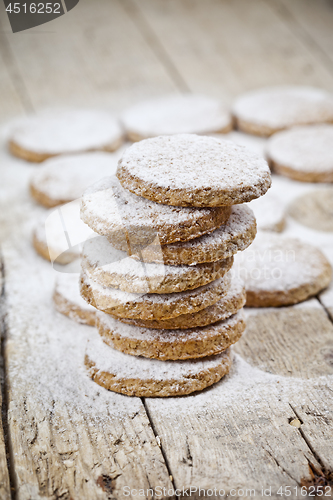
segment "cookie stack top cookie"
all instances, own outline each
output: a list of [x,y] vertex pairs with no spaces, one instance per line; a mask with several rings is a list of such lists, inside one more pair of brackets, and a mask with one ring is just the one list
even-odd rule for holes
[[[245,290],[243,284],[231,274],[234,254],[250,245],[256,234],[255,218],[248,206],[240,204],[262,196],[270,186],[270,172],[265,160],[230,142],[194,135],[182,134],[143,140],[127,149],[118,164],[117,177],[106,178],[86,191],[82,201],[81,218],[99,235],[84,245],[82,262],[81,295],[86,301],[97,309],[97,327],[104,344],[93,340],[86,354],[86,365],[95,381],[106,388],[130,395],[145,396],[162,396],[186,394],[206,387],[219,380],[230,368],[231,360],[228,348],[239,339],[245,327],[241,309],[245,302]],[[170,368],[177,374],[185,360],[202,359],[204,369],[196,370],[186,384],[180,377],[172,380]],[[136,374],[131,379],[118,363],[112,368],[114,350],[136,357]],[[156,359],[150,369],[149,361],[142,361],[142,370],[147,371],[146,377],[140,377],[140,357]],[[209,372],[212,355],[216,361],[215,377]],[[170,374],[162,380],[159,375],[165,371]]]

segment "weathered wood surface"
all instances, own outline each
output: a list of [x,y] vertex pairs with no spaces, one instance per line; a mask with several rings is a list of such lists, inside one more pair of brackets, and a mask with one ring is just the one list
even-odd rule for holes
[[[27,184],[34,166],[8,157],[2,145],[0,153],[0,175],[4,188],[0,213],[0,236],[3,241],[7,273],[6,288],[8,306],[6,351],[9,439],[12,479],[18,500],[56,499],[71,500],[123,498],[123,486],[134,488],[172,487],[170,473],[175,487],[222,488],[228,493],[233,488],[254,489],[260,498],[262,488],[272,487],[272,498],[281,498],[276,492],[281,485],[299,486],[306,480],[313,480],[308,463],[317,471],[332,470],[332,391],[332,356],[333,328],[323,308],[316,301],[293,308],[266,311],[250,315],[247,333],[235,349],[238,356],[231,375],[212,388],[194,396],[167,400],[127,398],[104,391],[88,380],[82,366],[84,347],[90,328],[76,325],[53,311],[51,297],[53,274],[48,264],[34,255],[29,242],[30,221],[41,211],[29,199]],[[257,86],[279,83],[297,83],[332,88],[333,73],[329,57],[332,35],[325,1],[246,0],[170,1],[153,0],[102,0],[95,5],[88,0],[81,0],[73,11],[54,22],[13,36],[0,2],[1,33],[0,120],[44,106],[61,105],[103,105],[117,110],[144,97],[182,90],[204,92],[228,101],[241,92]],[[320,300],[333,319],[332,291],[320,295]],[[10,498],[8,477],[5,466],[5,487],[0,493]],[[0,478],[5,456],[0,434]],[[285,19],[285,8],[292,10],[294,18]],[[288,223],[289,235],[295,228]],[[328,57],[318,55],[321,49]]]

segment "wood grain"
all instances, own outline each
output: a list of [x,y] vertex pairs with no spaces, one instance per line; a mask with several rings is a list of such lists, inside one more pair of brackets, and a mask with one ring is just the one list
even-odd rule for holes
[[331,319],[333,322],[333,283],[331,283],[331,285],[323,292],[319,295],[319,299],[322,304],[325,308]]
[[270,373],[293,377],[299,377],[303,379],[333,374],[333,326],[326,313],[313,298],[310,302],[294,307],[274,308],[253,312],[249,308],[246,321],[247,325],[245,334],[235,346],[235,351],[243,357],[250,364]]
[[[0,419],[0,498],[3,500],[7,500],[11,499],[11,493],[9,476],[9,472],[7,466],[7,459],[3,428],[2,423],[2,419]],[[4,340],[4,328],[3,319],[4,303],[3,305],[4,297],[4,274],[3,261],[0,253],[0,339],[1,345]],[[5,382],[2,380],[0,380],[1,387],[0,388],[0,412],[2,415],[2,386]],[[2,370],[3,359],[0,359],[1,369]],[[2,348],[0,352],[0,357],[1,357]]]
[[[139,486],[146,489],[160,486],[168,488],[171,484],[161,451],[157,443],[141,400],[105,391],[87,377],[83,364],[84,349],[92,328],[77,324],[54,310],[51,297],[55,273],[51,266],[35,255],[26,237],[24,241],[7,242],[4,246],[4,256],[6,269],[7,339],[5,352],[7,368],[9,440],[14,483],[18,500],[46,498],[87,499],[106,499],[123,497],[123,489],[126,485],[132,489]],[[26,288],[22,283],[30,283],[30,288]]]

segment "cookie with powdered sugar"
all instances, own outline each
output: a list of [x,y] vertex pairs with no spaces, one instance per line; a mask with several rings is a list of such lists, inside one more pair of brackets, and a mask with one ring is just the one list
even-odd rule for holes
[[54,305],[57,311],[67,316],[77,322],[95,327],[96,317],[96,309],[90,305],[81,297],[79,289],[79,277],[77,273],[59,273],[56,280],[53,298]]
[[38,113],[20,121],[12,130],[9,139],[9,148],[12,154],[30,162],[41,162],[51,157],[63,154],[70,154],[96,150],[105,151],[114,151],[119,148],[123,141],[123,132],[117,119],[110,113],[102,110],[84,109],[73,109],[71,110],[50,110]]
[[147,245],[156,241],[160,244],[166,244],[178,241],[187,241],[212,231],[228,220],[231,211],[230,207],[206,208],[182,208],[159,204],[135,195],[123,188],[116,177],[112,176],[97,183],[85,192],[82,199],[81,212],[81,219],[96,232],[108,238],[112,245],[118,248],[127,250],[128,245]]
[[333,182],[333,125],[324,124],[319,125],[295,127],[289,130],[278,133],[271,137],[267,145],[267,156],[273,171],[277,173],[300,181],[309,182]]
[[162,204],[186,207],[219,207],[233,205],[250,201],[263,195],[269,188],[271,184],[269,167],[263,158],[232,142],[218,139],[211,137],[186,134],[181,134],[173,136],[162,136],[138,142],[129,147],[124,153],[119,161],[117,172],[117,176],[123,187],[137,195]]
[[209,306],[217,302],[226,295],[230,286],[230,273],[219,279],[195,289],[181,292],[164,294],[151,293],[147,294],[136,294],[109,287],[104,287],[92,279],[92,278],[86,270],[81,275],[80,293],[85,300],[94,307],[102,311],[119,317],[150,320],[157,320],[173,318],[182,314],[187,314],[196,312]]
[[333,188],[329,187],[329,188],[309,192],[295,199],[288,207],[288,212],[296,221],[305,226],[309,227],[318,231],[333,232]]
[[153,243],[142,248],[137,248],[129,242],[119,247],[125,251],[129,249],[133,257],[138,258],[145,261],[177,266],[182,264],[191,265],[208,262],[213,262],[226,259],[238,252],[244,250],[251,244],[255,237],[257,229],[256,224],[256,220],[252,211],[248,206],[242,205],[231,207],[231,214],[227,222],[214,231],[210,233],[186,242],[178,242],[165,245],[156,245]]
[[233,263],[233,257],[220,261],[192,266],[183,265],[179,266],[172,266],[161,264],[144,262],[134,259],[124,252],[114,249],[105,237],[96,237],[86,242],[83,247],[81,264],[83,271],[88,271],[90,276],[97,282],[106,287],[118,288],[126,292],[139,293],[169,293],[178,292],[199,287],[224,276],[230,269]]
[[118,153],[93,152],[76,155],[66,155],[46,160],[42,167],[35,171],[30,180],[30,192],[32,196],[36,201],[44,206],[49,208],[70,202],[81,197],[84,192],[88,187],[104,177],[115,174],[119,157]]
[[245,282],[247,296],[246,307],[275,307],[295,304],[303,301],[315,295],[328,286],[331,280],[332,274],[331,266],[322,252],[316,247],[292,238],[288,238],[273,234],[259,233],[256,239],[250,248],[236,258],[235,270]]
[[175,361],[167,361],[127,355],[106,345],[96,331],[90,338],[86,351],[85,364],[91,377],[96,383],[109,390],[130,396],[145,397],[162,397],[186,395],[210,386],[218,381],[229,372],[232,364],[232,353],[229,349],[217,355],[204,358]]
[[246,299],[246,293],[244,283],[236,277],[233,277],[229,288],[226,294],[219,301],[212,305],[193,313],[185,314],[172,318],[166,319],[154,320],[132,319],[113,316],[118,320],[131,325],[152,329],[185,329],[201,327],[220,321],[224,320],[235,314],[245,305]]
[[214,133],[228,133],[232,128],[231,115],[218,100],[198,94],[183,94],[181,95],[169,95],[148,100],[132,106],[123,112],[120,117],[128,138],[133,142],[152,137],[185,133],[203,134]]
[[252,134],[263,136],[269,136],[276,132],[298,125],[333,122],[333,95],[323,90],[311,87],[297,86],[278,86],[276,87],[268,87],[249,92],[239,97],[236,101],[233,107],[233,113],[236,125],[240,130]]
[[245,328],[245,323],[242,310],[227,319],[202,327],[198,327],[191,329],[165,330],[134,326],[122,323],[106,313],[98,313],[96,325],[104,342],[113,348],[130,355],[163,360],[176,360],[195,359],[218,354],[225,350],[239,340]]

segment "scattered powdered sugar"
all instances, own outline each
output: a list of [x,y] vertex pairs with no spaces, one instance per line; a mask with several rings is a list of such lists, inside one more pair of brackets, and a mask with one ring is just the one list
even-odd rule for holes
[[223,130],[230,126],[231,128],[231,119],[230,115],[218,100],[198,94],[184,94],[180,95],[169,95],[141,102],[124,111],[120,117],[120,119],[125,129],[130,135],[134,133],[143,138],[184,133],[194,133],[201,134]]
[[245,148],[230,141],[221,140],[211,137],[186,134],[180,134],[176,136],[162,136],[138,142],[129,147],[124,153],[118,164],[117,176],[120,172],[125,179],[127,172],[134,178],[142,183],[166,189],[208,190],[217,189],[231,193],[235,190],[250,190],[254,193],[258,190],[257,196],[261,195],[260,187],[266,184],[266,191],[270,185],[270,172],[266,161],[260,156],[253,153]]
[[236,256],[235,263],[234,272],[244,280],[247,291],[286,291],[300,287],[314,282],[329,269],[329,265],[324,255],[315,247],[292,238],[288,238],[275,234],[259,233],[252,246],[243,253]]
[[183,342],[185,345],[188,340],[196,339],[199,341],[204,341],[213,334],[221,334],[235,328],[237,324],[244,320],[243,311],[240,311],[228,318],[203,327],[199,327],[187,329],[175,329],[171,330],[167,329],[157,329],[134,326],[120,322],[108,314],[101,312],[97,312],[98,321],[103,328],[110,331],[117,337],[140,341],[144,342],[157,340],[160,342]]
[[253,210],[256,220],[258,229],[260,230],[281,232],[284,228],[286,222],[285,211],[281,198],[274,194],[274,183],[271,189],[266,194],[259,198],[250,202],[249,206]]
[[96,366],[99,371],[113,374],[116,380],[123,379],[136,379],[140,381],[150,380],[163,381],[176,380],[181,381],[197,375],[201,372],[212,369],[219,366],[225,360],[229,357],[230,353],[228,350],[220,354],[199,359],[178,361],[174,361],[151,359],[125,354],[106,345],[98,333],[94,331],[89,340],[87,347],[86,353],[88,357]]
[[309,172],[329,172],[333,174],[333,125],[314,125],[310,126],[295,127],[289,130],[274,134],[267,143],[267,153],[270,159],[280,165],[300,171]]
[[16,127],[12,128],[10,139],[22,148],[33,152],[49,154],[60,154],[80,152],[92,149],[102,149],[120,140],[122,136],[122,130],[116,118],[110,113],[102,110],[84,109],[74,109],[72,110],[48,110],[21,120],[19,122]]
[[266,127],[270,127],[274,130],[286,128],[294,125],[316,123],[333,121],[333,95],[320,89],[300,86],[278,86],[264,88],[246,93],[238,98],[233,107],[233,113],[237,118],[256,125]]
[[118,153],[91,152],[77,155],[62,156],[46,160],[34,173],[31,179],[30,184],[34,189],[41,192],[56,202],[65,202],[74,200],[81,197],[83,193],[90,185],[107,176],[115,174],[120,154]]

